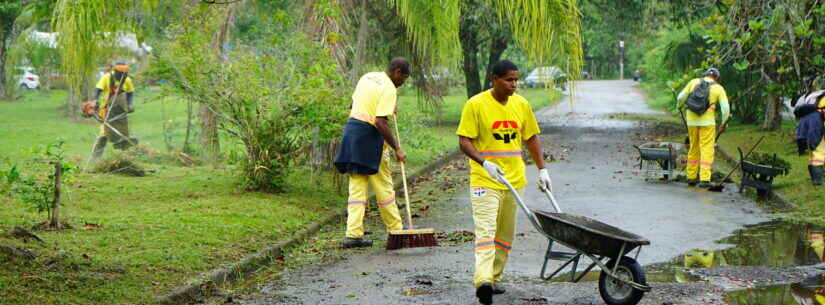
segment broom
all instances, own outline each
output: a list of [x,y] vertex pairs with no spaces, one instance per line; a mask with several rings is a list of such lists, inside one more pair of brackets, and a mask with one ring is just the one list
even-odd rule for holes
[[[389,235],[386,247],[387,250],[394,250],[403,248],[426,247],[433,247],[437,245],[434,233],[434,229],[430,228],[422,229],[415,229],[413,225],[410,207],[410,202],[408,192],[404,162],[400,163],[402,175],[402,179],[408,223],[408,230],[402,230],[389,231]],[[397,141],[400,149],[400,135],[398,129],[397,115],[395,115],[394,123],[395,127]]]

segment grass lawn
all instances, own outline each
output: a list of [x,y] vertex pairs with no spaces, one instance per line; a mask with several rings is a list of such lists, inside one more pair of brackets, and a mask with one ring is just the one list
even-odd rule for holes
[[[16,226],[27,228],[46,219],[16,198],[0,194],[0,243],[27,248],[38,256],[33,260],[13,259],[0,251],[0,304],[150,304],[155,296],[165,294],[192,277],[267,247],[344,206],[345,196],[334,189],[330,172],[311,176],[307,169],[296,169],[290,176],[290,184],[283,194],[268,194],[243,191],[237,182],[239,173],[233,165],[188,167],[161,163],[142,163],[150,172],[145,178],[74,172],[65,190],[62,217],[75,228],[59,232],[34,231],[46,244],[12,238],[9,233]],[[61,114],[60,107],[66,94],[61,91],[29,92],[24,99],[13,102],[0,102],[0,113],[4,113],[4,120],[0,121],[0,161],[6,160],[21,165],[24,175],[41,174],[47,166],[26,152],[34,146],[63,140],[67,157],[80,165],[88,157],[99,128],[89,120],[74,122]],[[442,124],[418,109],[414,94],[403,95],[400,102],[402,140],[409,157],[411,171],[458,147],[454,130],[465,99],[463,89],[446,96]],[[143,90],[136,93],[137,112],[130,119],[130,130],[147,146],[163,151],[182,147],[185,130],[187,104],[176,99],[161,97],[158,90]],[[550,97],[538,88],[522,92],[536,109],[552,104]],[[239,149],[231,137],[224,135],[222,144],[225,152]]]
[[[761,126],[731,123],[719,140],[720,147],[737,159],[739,158],[737,148],[741,148],[745,153],[763,134],[765,138],[755,151],[759,152],[775,154],[791,163],[792,168],[789,174],[776,177],[773,184],[776,192],[799,206],[798,210],[785,212],[790,218],[825,226],[825,187],[815,187],[811,185],[807,169],[808,155],[798,156],[794,139],[796,125],[794,121],[785,119],[779,130],[771,132],[760,131]],[[667,88],[660,88],[650,83],[643,83],[642,87],[649,96],[648,102],[654,109],[665,110],[667,105],[672,104],[673,100]],[[680,119],[668,116],[667,120],[673,122]]]

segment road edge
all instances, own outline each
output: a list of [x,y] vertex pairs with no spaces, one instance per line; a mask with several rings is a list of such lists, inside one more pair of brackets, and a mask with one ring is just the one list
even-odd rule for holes
[[[228,266],[219,268],[204,272],[189,281],[169,294],[156,297],[156,302],[163,304],[190,304],[198,301],[210,291],[212,287],[234,282],[272,262],[272,258],[281,256],[284,250],[296,244],[319,231],[323,227],[346,215],[346,209],[341,209],[318,221],[311,223],[302,229],[296,232],[289,239],[281,241],[270,247],[244,257],[239,261]],[[456,149],[444,154],[425,166],[406,176],[408,180],[414,185],[421,176],[425,175],[455,159],[463,155],[460,150]],[[395,190],[400,190],[402,177],[398,176],[394,180]]]

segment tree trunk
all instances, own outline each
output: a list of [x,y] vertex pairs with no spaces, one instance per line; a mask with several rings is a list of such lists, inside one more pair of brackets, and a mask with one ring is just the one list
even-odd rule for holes
[[782,98],[780,97],[771,95],[766,99],[765,110],[765,118],[762,125],[762,130],[767,131],[773,131],[778,129],[781,123],[782,118],[781,116]]
[[[202,104],[200,110],[201,132],[201,143],[203,155],[210,163],[216,163],[217,159],[220,154],[220,142],[217,129],[218,125],[218,119],[217,114],[210,109],[208,105]],[[239,2],[226,5],[224,14],[225,14],[224,21],[212,42],[212,46],[217,52],[223,61],[227,60],[226,51],[224,47],[229,38],[232,25],[236,19],[237,11],[240,6]]]
[[220,155],[220,143],[217,130],[218,120],[217,115],[205,104],[201,104],[200,114],[201,132],[200,137],[202,150],[202,154],[208,162],[215,163]]
[[50,215],[49,227],[59,229],[62,227],[59,221],[59,206],[61,197],[62,177],[62,172],[63,168],[62,163],[56,162],[54,165],[55,170],[54,179],[54,196],[51,208]]
[[501,56],[508,46],[508,38],[504,36],[500,36],[492,39],[489,52],[488,63],[486,70],[484,82],[484,90],[492,88],[492,66],[496,64],[501,58]]
[[468,98],[469,98],[481,92],[481,82],[479,77],[478,56],[478,42],[476,21],[469,18],[462,18],[459,31],[459,37],[463,54],[463,68],[465,79],[467,94]]
[[[7,83],[6,78],[6,71],[7,49],[7,45],[6,41],[10,38],[8,34],[5,34],[0,40],[0,96],[6,98],[10,97],[6,95],[11,91],[7,89],[7,85],[17,85],[12,82]],[[6,30],[4,33],[8,33]]]

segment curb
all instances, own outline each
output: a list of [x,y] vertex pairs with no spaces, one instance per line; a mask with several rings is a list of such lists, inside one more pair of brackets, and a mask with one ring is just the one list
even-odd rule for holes
[[[783,196],[777,192],[771,191],[768,199],[774,202],[780,204],[784,208],[798,209],[797,205]],[[730,165],[735,166],[738,162],[738,160],[732,157],[733,156],[719,146],[715,149],[719,152],[721,159]]]
[[[346,215],[346,209],[342,209],[316,222],[312,223],[295,233],[288,239],[277,243],[273,246],[247,256],[237,262],[225,267],[211,270],[201,274],[169,294],[155,298],[157,303],[164,304],[191,304],[209,292],[211,287],[234,282],[263,266],[269,265],[273,258],[281,256],[284,250],[318,232],[321,228]],[[433,171],[462,155],[461,151],[457,149],[441,156],[424,167],[407,176],[408,180],[412,184],[416,183],[420,177]],[[401,177],[397,176],[394,180],[397,192],[401,183]]]

